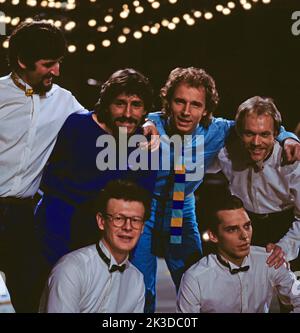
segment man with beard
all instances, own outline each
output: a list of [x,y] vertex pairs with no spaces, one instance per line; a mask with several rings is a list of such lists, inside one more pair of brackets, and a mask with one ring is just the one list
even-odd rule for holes
[[37,263],[36,241],[34,236],[33,205],[32,198],[38,190],[43,169],[54,146],[59,131],[67,117],[72,113],[84,110],[78,102],[70,92],[53,83],[53,79],[60,75],[60,65],[66,50],[65,40],[60,30],[48,23],[35,21],[30,23],[24,22],[17,27],[10,36],[8,58],[12,73],[0,79],[0,266],[6,274],[8,288],[11,294],[12,302],[17,312],[31,312],[37,310],[38,298],[32,288],[37,284],[35,280]]
[[[122,140],[126,141],[131,138],[133,134],[142,134],[141,125],[144,121],[146,114],[152,109],[152,89],[148,80],[144,75],[133,69],[124,69],[114,72],[102,86],[99,99],[94,111],[87,114],[74,114],[68,118],[59,134],[57,142],[49,161],[42,180],[43,197],[38,205],[35,216],[42,248],[43,255],[48,263],[48,270],[55,264],[58,259],[70,251],[95,242],[97,235],[97,227],[92,203],[97,197],[98,192],[105,186],[107,182],[114,179],[129,178],[136,180],[140,185],[152,191],[156,173],[149,170],[132,170],[127,157],[135,149],[128,146],[128,155],[125,152],[126,164],[123,168],[119,167],[119,155],[124,153],[119,145],[119,129],[126,130],[128,135],[122,136]],[[104,157],[107,151],[106,159],[99,162],[100,156]],[[107,144],[99,144],[105,138]]]

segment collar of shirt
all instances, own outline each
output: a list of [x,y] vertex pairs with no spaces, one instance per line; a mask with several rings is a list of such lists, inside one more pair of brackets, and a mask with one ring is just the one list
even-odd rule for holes
[[[224,262],[228,263],[229,267],[230,265],[230,270],[237,269],[238,269],[245,266],[250,266],[250,261],[249,256],[246,256],[243,260],[240,266],[236,265],[228,260],[229,259],[224,258],[223,256],[219,254],[219,255]],[[213,257],[218,266],[224,269],[225,270],[229,271],[229,268],[225,266],[218,260],[217,255],[214,255]]]
[[126,266],[127,269],[128,267],[128,256],[126,257],[124,261],[119,264],[115,259],[108,249],[107,248],[102,241],[101,239],[99,242],[99,245],[101,249],[104,253],[110,260],[109,270],[111,269],[113,265],[122,266],[124,263]]
[[[10,73],[10,77],[13,82],[15,87],[23,91],[23,89],[18,86],[14,81],[16,80],[18,81],[20,85],[24,86],[24,93],[29,90],[33,90],[33,88],[21,78],[19,77],[17,73],[13,72],[15,73]],[[58,87],[56,84],[53,84],[51,89],[44,94],[39,96],[43,98],[44,97],[46,98],[52,95]],[[34,91],[33,94],[36,94]]]

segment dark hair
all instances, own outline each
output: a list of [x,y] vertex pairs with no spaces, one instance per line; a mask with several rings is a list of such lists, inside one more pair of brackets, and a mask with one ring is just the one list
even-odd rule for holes
[[228,192],[225,193],[223,193],[214,201],[213,201],[207,209],[207,217],[209,222],[208,224],[208,228],[215,234],[217,234],[218,228],[219,223],[220,225],[220,221],[217,215],[218,212],[222,210],[233,210],[245,207],[243,205],[243,201],[234,195],[232,195]]
[[117,71],[112,74],[106,82],[102,85],[99,99],[94,108],[98,121],[101,122],[108,123],[109,115],[108,109],[114,98],[123,93],[127,95],[137,95],[143,100],[145,108],[146,114],[152,110],[153,104],[153,90],[149,81],[144,75],[139,72],[135,70],[130,68],[126,68]]
[[35,62],[41,59],[57,59],[65,55],[66,49],[66,42],[61,31],[52,24],[42,21],[38,21],[28,22],[24,21],[13,31],[9,39],[8,61],[10,66],[13,70],[19,69],[18,59],[23,63],[31,70],[35,69]]
[[206,95],[206,108],[207,114],[202,118],[200,122],[203,126],[207,127],[210,123],[212,115],[218,104],[219,98],[214,79],[203,69],[192,67],[186,68],[176,68],[170,72],[169,76],[164,86],[161,90],[160,95],[162,100],[163,106],[163,110],[169,117],[170,113],[169,106],[175,90],[179,84],[184,83],[188,84],[189,86],[197,88],[202,87],[205,89]]
[[298,137],[299,139],[300,137],[300,122],[299,122],[296,127],[294,133],[295,131],[295,133]]
[[143,204],[145,211],[144,218],[145,222],[150,216],[151,204],[151,198],[149,192],[135,182],[129,179],[116,179],[118,180],[113,180],[107,183],[103,190],[101,191],[100,196],[98,202],[98,210],[103,214],[107,213],[106,212],[108,201],[113,198],[114,199],[122,199],[126,201],[135,201],[139,202]]
[[235,119],[236,121],[236,129],[237,133],[241,136],[244,132],[245,120],[246,116],[250,113],[254,113],[258,115],[262,115],[267,114],[273,118],[274,122],[274,132],[276,136],[279,133],[282,120],[281,115],[274,103],[273,99],[269,98],[266,98],[258,96],[255,96],[248,99],[241,104],[238,108]]

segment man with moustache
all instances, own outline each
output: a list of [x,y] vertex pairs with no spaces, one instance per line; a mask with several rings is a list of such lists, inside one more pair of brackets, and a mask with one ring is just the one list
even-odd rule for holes
[[[163,112],[150,114],[148,118],[155,122],[160,135],[171,136],[175,134],[182,136],[190,135],[187,146],[193,147],[193,152],[189,157],[185,157],[186,175],[176,175],[174,171],[174,164],[178,158],[172,149],[171,154],[172,165],[170,170],[158,170],[155,186],[150,220],[146,221],[144,231],[132,256],[132,261],[144,275],[146,290],[145,312],[155,312],[157,256],[165,258],[167,264],[177,291],[178,290],[182,275],[189,266],[202,256],[201,241],[196,218],[194,192],[202,182],[202,177],[194,180],[189,180],[184,176],[193,174],[195,170],[189,170],[187,165],[193,165],[191,159],[198,161],[198,167],[205,172],[208,167],[223,146],[230,130],[234,125],[234,121],[213,117],[213,113],[217,106],[219,99],[215,83],[212,77],[202,69],[191,67],[187,68],[175,68],[170,74],[164,86],[161,90],[161,96],[163,104]],[[282,251],[275,248],[269,259],[269,264],[274,265],[283,258],[277,258]],[[294,140],[286,139],[285,145],[291,144],[297,158],[300,154],[299,143]],[[197,136],[204,136],[204,150],[196,156]],[[297,140],[296,136],[291,133],[282,133],[277,139],[281,140],[290,136]],[[161,156],[170,153],[164,150],[164,146],[161,139]],[[182,180],[180,184],[176,179]]]
[[12,33],[9,41],[8,60],[12,72],[8,75],[0,78],[0,266],[5,272],[7,279],[7,283],[16,312],[32,312],[37,310],[38,298],[35,293],[37,260],[36,239],[34,233],[33,210],[33,198],[39,187],[43,169],[54,146],[58,132],[69,114],[85,110],[70,92],[53,83],[53,79],[60,75],[60,65],[66,50],[66,43],[61,31],[51,24],[39,21],[21,23]]
[[210,241],[214,243],[216,248],[215,253],[205,257],[188,269],[183,276],[181,283],[177,301],[177,311],[187,313],[269,313],[274,287],[277,293],[293,306],[293,312],[300,313],[300,283],[292,272],[284,265],[277,269],[266,265],[268,254],[265,249],[260,247],[250,246],[252,235],[252,227],[250,218],[244,208],[241,200],[235,196],[225,194],[213,202],[209,217],[209,233]]
[[[272,99],[255,96],[245,101],[239,106],[236,116],[236,130],[238,134],[238,138],[229,141],[226,147],[219,153],[218,158],[221,169],[229,181],[231,192],[242,199],[254,227],[253,245],[273,247],[275,243],[281,247],[288,261],[297,258],[300,244],[300,162],[298,161],[291,165],[282,165],[281,160],[282,148],[275,139],[281,124],[281,115]],[[292,269],[299,270],[300,264],[299,257],[293,264]]]
[[[155,173],[150,170],[132,170],[127,158],[125,168],[119,168],[119,129],[126,129],[128,136],[122,138],[127,141],[133,134],[143,134],[142,125],[147,114],[152,109],[152,88],[148,79],[143,75],[134,69],[126,68],[113,73],[101,88],[100,97],[93,112],[85,114],[74,114],[68,118],[59,134],[58,139],[42,179],[42,189],[44,194],[36,209],[35,218],[42,249],[42,253],[48,264],[48,271],[56,263],[58,259],[70,251],[95,242],[97,235],[97,228],[92,203],[98,193],[111,179],[128,178],[133,179],[151,192],[155,178]],[[108,163],[113,162],[115,168],[105,168],[101,170],[97,164],[97,156],[108,149],[112,149],[112,155],[108,155]],[[109,147],[96,144],[104,137],[111,139],[115,145]],[[128,155],[135,149],[128,147]]]

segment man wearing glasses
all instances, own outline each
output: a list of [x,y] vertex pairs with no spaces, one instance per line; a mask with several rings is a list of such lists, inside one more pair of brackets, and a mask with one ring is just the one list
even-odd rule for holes
[[130,313],[143,312],[145,288],[142,275],[128,260],[129,253],[135,246],[143,230],[145,220],[150,216],[150,198],[146,190],[130,180],[115,180],[108,183],[101,193],[99,200],[99,211],[96,216],[98,227],[101,233],[101,240],[95,244],[81,248],[62,257],[53,269],[45,287],[40,306],[40,312],[57,313]]

